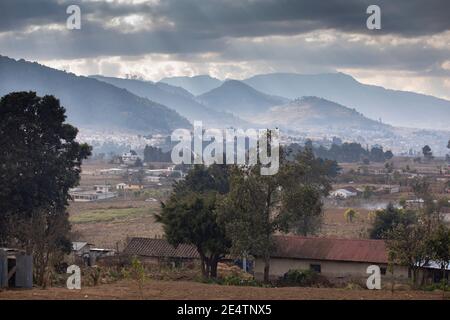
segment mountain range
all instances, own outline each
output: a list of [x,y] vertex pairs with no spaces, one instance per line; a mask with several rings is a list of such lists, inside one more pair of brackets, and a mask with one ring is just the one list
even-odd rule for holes
[[214,110],[230,112],[236,115],[251,119],[252,118],[259,113],[267,111],[271,107],[283,104],[289,101],[289,99],[265,94],[240,81],[234,80],[228,80],[218,87],[204,94],[197,96],[197,99]]
[[420,129],[427,128],[449,130],[450,101],[416,93],[391,90],[360,83],[350,76],[340,73],[315,75],[281,74],[258,75],[241,81],[231,80],[222,81],[208,76],[165,78],[158,82],[98,76],[85,77],[50,68],[39,64],[0,56],[0,96],[13,91],[36,91],[39,95],[54,94],[66,108],[69,121],[80,127],[99,129],[123,129],[144,132],[170,132],[177,128],[190,128],[194,120],[203,120],[208,127],[278,127],[288,130],[301,131],[310,130],[332,133],[345,131],[347,136],[353,134],[359,137],[366,132],[370,135],[378,131],[389,135],[395,126],[411,127]]
[[198,75],[200,76],[186,77],[188,76],[174,77],[169,77],[161,79],[160,82],[170,84],[170,85],[184,88],[190,92],[194,95],[200,95],[218,87],[223,83],[221,80],[212,77],[208,75]]
[[335,132],[345,128],[346,130],[373,131],[391,130],[392,127],[374,120],[369,119],[365,117],[360,113],[354,110],[325,99],[316,97],[301,97],[303,98],[293,100],[284,105],[274,107],[254,118],[254,121],[262,124],[275,126],[281,129],[287,129],[300,131],[321,129]]
[[[359,82],[352,77],[343,73],[333,73],[310,75],[287,73],[274,73],[258,75],[240,81],[267,95],[282,97],[293,100],[305,96],[317,96],[354,109],[369,118],[379,120],[395,126],[414,128],[449,130],[450,108],[450,101],[427,95],[412,92],[386,89],[379,86],[369,85]],[[208,84],[203,89],[212,87],[216,89],[224,83],[207,76],[202,76],[203,82]],[[193,78],[183,77],[183,83],[179,84],[186,89],[198,82]],[[172,78],[166,78],[160,81],[170,83]],[[208,93],[202,95],[208,96]]]
[[90,77],[127,90],[132,93],[138,96],[143,97],[166,106],[176,111],[181,115],[185,117],[192,123],[195,121],[201,121],[206,125],[212,127],[225,127],[234,126],[245,127],[249,124],[230,113],[210,108],[196,100],[193,94],[182,88],[174,86],[161,82],[155,83],[150,81],[146,81],[133,79],[127,79],[99,76]]
[[84,128],[107,129],[121,129],[144,132],[170,132],[177,128],[191,128],[190,122],[175,111],[163,105],[139,96],[135,95],[128,91],[95,79],[76,75],[44,66],[37,63],[33,63],[22,60],[15,60],[0,55],[0,97],[13,91],[35,91],[39,95],[51,94],[57,97],[65,108],[69,122]]

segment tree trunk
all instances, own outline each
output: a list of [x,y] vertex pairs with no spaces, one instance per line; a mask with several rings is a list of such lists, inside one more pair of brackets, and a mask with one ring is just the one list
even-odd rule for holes
[[202,254],[200,252],[201,264],[201,268],[202,276],[206,278],[208,277],[206,266],[206,257]]
[[266,254],[264,258],[264,264],[265,262],[264,269],[264,281],[265,283],[269,283],[270,277],[269,278],[270,272],[269,274],[270,268],[270,255],[268,254]]
[[213,278],[217,278],[217,272],[218,260],[220,260],[216,257],[213,257],[210,262],[211,266],[210,267],[210,277]]

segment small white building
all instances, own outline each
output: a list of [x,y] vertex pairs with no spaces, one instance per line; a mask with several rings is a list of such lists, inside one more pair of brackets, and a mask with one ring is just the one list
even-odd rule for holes
[[357,192],[357,191],[350,190],[343,188],[342,189],[338,189],[332,192],[331,193],[330,195],[335,198],[342,199],[347,199],[351,197],[356,197],[358,193]]
[[111,185],[95,185],[94,188],[95,192],[100,193],[109,193],[111,190]]
[[96,185],[93,190],[84,190],[80,188],[75,188],[70,190],[69,193],[74,202],[88,202],[101,200],[113,198],[117,196],[117,193],[111,191],[111,185]]

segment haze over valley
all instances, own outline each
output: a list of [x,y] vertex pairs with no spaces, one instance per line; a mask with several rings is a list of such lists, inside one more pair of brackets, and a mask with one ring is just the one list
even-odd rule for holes
[[153,142],[134,138],[138,136],[155,135],[168,136],[176,128],[191,128],[193,121],[202,121],[206,128],[280,128],[284,143],[305,141],[311,139],[319,144],[330,146],[333,137],[339,137],[344,141],[357,142],[363,145],[381,145],[399,154],[413,155],[419,153],[424,144],[429,144],[437,155],[445,155],[445,142],[449,135],[450,101],[410,92],[397,91],[361,84],[350,76],[341,73],[311,75],[289,74],[269,74],[256,76],[242,81],[236,80],[223,81],[207,76],[165,78],[158,82],[145,81],[137,78],[118,78],[95,75],[89,77],[79,76],[22,60],[16,60],[2,56],[0,60],[0,95],[13,91],[37,91],[39,95],[52,94],[58,97],[66,108],[69,120],[80,127],[83,139],[97,146],[93,152],[118,151],[134,147],[142,148],[149,143],[160,144],[164,139]]

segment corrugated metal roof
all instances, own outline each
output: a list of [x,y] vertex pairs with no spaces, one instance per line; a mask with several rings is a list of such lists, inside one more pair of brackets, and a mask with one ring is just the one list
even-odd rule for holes
[[380,240],[352,239],[343,239],[295,236],[274,236],[276,248],[271,257],[319,260],[340,261],[379,263],[387,263],[388,259],[386,247],[384,241]]
[[87,245],[89,244],[86,242],[72,242],[72,250],[77,251],[81,250],[81,249]]
[[155,257],[178,258],[199,258],[199,255],[195,246],[186,244],[179,244],[176,248],[168,243],[165,239],[137,238],[132,238],[128,244],[124,251],[126,254],[133,255],[149,257]]

